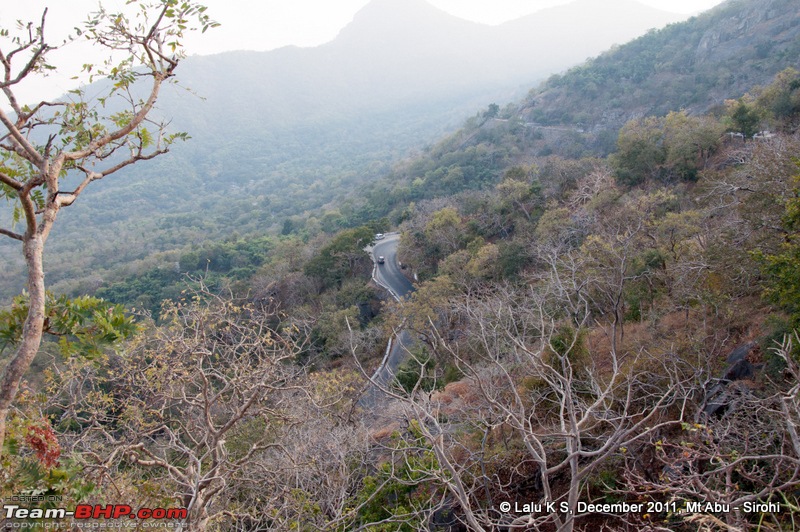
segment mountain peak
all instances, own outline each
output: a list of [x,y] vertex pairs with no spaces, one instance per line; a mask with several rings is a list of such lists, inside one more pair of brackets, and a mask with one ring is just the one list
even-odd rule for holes
[[445,16],[445,13],[424,0],[372,0],[356,13],[353,20],[354,23],[362,23],[365,21],[374,21],[380,19],[384,20],[388,17],[415,18],[422,16],[429,16],[433,13],[438,13]]
[[466,28],[474,29],[483,25],[458,18],[439,9],[424,0],[373,0],[355,14],[353,21],[342,30],[336,40],[349,40],[380,42],[394,39],[400,37],[407,41],[423,38],[427,39],[433,32],[445,38],[446,30],[462,31]]

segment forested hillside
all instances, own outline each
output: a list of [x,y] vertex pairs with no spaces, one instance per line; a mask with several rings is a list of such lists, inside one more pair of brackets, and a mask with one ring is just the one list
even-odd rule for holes
[[[259,73],[285,69],[312,50],[279,50],[272,56],[222,54],[186,63],[190,87],[209,99],[205,103],[181,90],[165,96],[177,124],[195,137],[185,146],[174,146],[171,158],[152,162],[129,178],[98,184],[95,199],[66,214],[57,234],[66,236],[50,256],[50,276],[61,292],[80,293],[97,288],[104,279],[117,280],[120,272],[139,274],[154,266],[171,269],[189,245],[236,235],[279,232],[288,225],[330,232],[387,214],[394,206],[432,195],[485,186],[498,179],[502,168],[521,154],[576,156],[607,154],[614,149],[618,129],[631,118],[686,108],[694,112],[722,112],[725,98],[739,98],[751,86],[767,82],[783,68],[793,64],[797,16],[788,2],[770,0],[758,4],[729,2],[708,13],[649,34],[614,49],[534,89],[526,100],[503,107],[490,117],[483,110],[454,135],[432,147],[420,163],[430,168],[392,169],[392,163],[419,140],[423,121],[431,133],[443,131],[465,107],[453,106],[452,98],[432,92],[412,108],[389,96],[384,109],[318,122],[325,109],[346,109],[360,98],[344,103],[334,89],[321,82],[312,82],[337,103],[331,108],[326,97],[289,91],[279,98],[301,98],[293,104],[285,100],[279,110],[306,122],[297,128],[276,127],[293,117],[275,115],[269,106],[259,108],[259,90],[267,96],[303,69],[297,65],[262,88],[255,76]],[[228,80],[237,67],[250,73],[232,92],[227,85],[203,84],[210,72],[216,72],[215,61],[226,68],[215,77]],[[425,175],[430,170],[453,172],[448,180],[427,182]],[[15,253],[2,254],[9,272],[21,271]],[[7,299],[18,292],[11,275],[0,288]],[[124,234],[129,245],[121,247],[108,234]],[[581,97],[588,75],[604,92],[589,87]],[[358,25],[344,35],[344,41],[357,39]],[[328,47],[345,47],[346,42],[333,41]],[[366,185],[371,190],[366,197],[357,190]],[[508,26],[507,33],[517,35],[523,31]],[[514,50],[526,48],[519,43],[506,47]],[[768,43],[773,53],[758,52]],[[209,113],[192,112],[201,104]],[[247,110],[245,123],[236,109]]]
[[[673,24],[609,51],[565,73],[556,75],[532,91],[518,111],[525,121],[544,126],[568,126],[578,130],[582,148],[600,154],[610,151],[619,128],[630,119],[650,115],[663,115],[671,111],[685,109],[693,113],[719,113],[727,99],[738,98],[754,86],[769,83],[777,72],[787,67],[797,67],[800,48],[798,13],[792,0],[728,1],[684,23]],[[543,143],[550,149],[559,150],[558,142]]]
[[[81,293],[106,278],[114,279],[116,268],[140,274],[139,260],[150,266],[156,253],[169,250],[179,254],[195,243],[224,238],[232,234],[276,234],[289,216],[311,216],[327,204],[343,206],[356,188],[387,173],[392,162],[451,131],[476,108],[521,97],[533,84],[594,54],[678,18],[627,0],[560,7],[495,27],[459,20],[422,1],[373,1],[331,42],[315,48],[288,47],[268,52],[232,52],[188,58],[180,65],[178,85],[163,88],[156,113],[170,121],[172,130],[189,132],[189,142],[172,145],[170,157],[126,169],[111,183],[99,182],[88,192],[92,199],[63,214],[49,262],[49,275],[62,292]],[[0,267],[11,274],[0,279],[0,299],[7,301],[20,291],[21,265],[5,242],[1,242]],[[89,94],[101,93],[100,85],[88,88]],[[121,234],[128,244],[122,249],[117,243]],[[322,226],[328,232],[347,225]],[[550,27],[567,28],[553,36]],[[634,15],[621,25],[622,13]],[[174,262],[170,256],[158,263]]]
[[[318,209],[268,219],[279,228],[271,235],[234,234],[208,242],[216,223],[199,211],[195,249],[173,250],[147,257],[111,282],[98,278],[75,285],[117,304],[103,315],[86,311],[92,300],[50,302],[54,339],[44,345],[10,421],[0,478],[4,495],[36,490],[75,504],[128,504],[135,508],[188,508],[183,524],[190,530],[426,530],[449,531],[540,530],[793,530],[800,507],[800,77],[795,38],[800,26],[792,1],[729,1],[711,12],[638,39],[547,82],[518,104],[484,106],[458,131],[399,164],[383,159],[386,174]],[[371,280],[376,264],[365,250],[392,229],[400,233],[397,259],[416,290],[397,301]],[[395,378],[380,386],[369,379],[401,329],[413,336]],[[18,341],[24,298],[0,315],[0,350]],[[255,212],[242,206],[239,221],[247,228]],[[131,241],[117,243],[117,253],[127,254]]]

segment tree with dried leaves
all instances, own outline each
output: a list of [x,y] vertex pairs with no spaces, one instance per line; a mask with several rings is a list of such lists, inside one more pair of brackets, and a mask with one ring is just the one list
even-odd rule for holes
[[[752,386],[743,381],[728,383],[723,392],[725,406],[710,413],[701,409],[677,430],[648,438],[635,460],[633,453],[626,458],[626,491],[642,497],[653,497],[662,501],[669,501],[686,511],[665,518],[675,523],[685,521],[728,530],[747,530],[758,519],[760,529],[780,529],[784,526],[791,526],[790,515],[800,510],[797,492],[800,480],[800,367],[790,353],[800,339],[796,332],[773,350],[785,365],[784,378],[767,386]],[[709,511],[708,502],[721,504],[724,511]],[[758,511],[746,511],[747,505],[757,505]]]
[[297,451],[301,440],[308,446],[313,439],[296,437],[300,425],[314,418],[305,368],[294,362],[305,347],[304,335],[291,325],[282,325],[280,315],[263,313],[254,308],[202,292],[192,296],[191,301],[165,305],[162,318],[166,323],[134,339],[121,355],[111,357],[102,367],[76,359],[52,378],[53,411],[60,412],[57,425],[68,429],[61,435],[71,456],[82,463],[85,471],[99,486],[118,490],[127,484],[132,500],[147,492],[157,499],[139,502],[146,504],[168,500],[189,510],[185,525],[191,530],[204,530],[217,520],[238,523],[245,529],[279,511],[291,490],[279,480],[299,474],[299,464],[308,457]]
[[[7,103],[0,111],[0,122],[5,130],[0,133],[0,195],[13,209],[13,224],[0,228],[0,234],[20,242],[27,268],[28,311],[20,341],[0,380],[0,450],[4,439],[6,419],[23,377],[38,351],[46,324],[46,298],[43,257],[45,245],[61,209],[72,205],[91,184],[140,161],[149,160],[166,152],[173,141],[184,138],[185,134],[166,134],[166,123],[155,123],[148,119],[163,84],[172,78],[183,53],[180,43],[188,29],[205,29],[217,25],[205,14],[206,8],[193,2],[178,0],[159,0],[151,2],[127,2],[135,5],[131,12],[110,13],[101,8],[91,15],[78,34],[115,55],[105,66],[84,66],[95,76],[108,78],[109,94],[96,100],[89,100],[82,89],[73,91],[68,98],[26,105],[18,92],[18,84],[55,68],[48,62],[54,49],[46,34],[47,9],[38,22],[19,26],[17,32],[4,28],[0,33],[1,89]],[[67,189],[62,188],[65,182],[76,183]],[[136,95],[143,90],[147,96],[140,98]]]
[[[682,422],[697,379],[695,368],[671,355],[645,353],[623,353],[611,339],[619,334],[619,323],[611,317],[595,323],[607,338],[602,349],[589,349],[585,333],[592,317],[584,293],[573,294],[573,284],[565,283],[570,271],[562,270],[559,277],[543,277],[527,288],[503,288],[451,298],[449,306],[463,328],[459,336],[446,335],[431,323],[429,345],[437,360],[452,361],[465,378],[445,392],[427,393],[420,384],[409,392],[385,386],[383,391],[397,400],[436,461],[424,469],[425,480],[446,490],[447,496],[433,490],[418,510],[430,518],[450,510],[469,530],[524,529],[552,526],[559,530],[572,530],[586,515],[578,511],[578,501],[586,502],[586,487],[592,478],[621,459],[636,443]],[[516,513],[501,509],[500,502],[520,500],[555,504],[570,511]],[[441,378],[441,374],[430,374],[421,362],[419,379]],[[566,293],[582,301],[569,303],[575,312],[564,312]],[[420,442],[410,448],[419,453]],[[523,478],[529,486],[521,489]]]

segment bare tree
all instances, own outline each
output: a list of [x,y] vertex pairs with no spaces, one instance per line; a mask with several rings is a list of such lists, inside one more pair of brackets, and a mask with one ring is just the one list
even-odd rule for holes
[[[48,56],[54,49],[45,35],[46,9],[38,23],[28,23],[19,34],[3,30],[0,45],[0,63],[2,67],[0,86],[10,110],[0,109],[0,122],[5,130],[0,135],[0,197],[14,204],[14,219],[23,221],[22,232],[14,226],[0,228],[0,234],[21,242],[27,270],[28,312],[21,340],[0,381],[0,450],[4,439],[6,419],[22,378],[39,349],[45,323],[45,287],[43,257],[46,242],[61,209],[73,204],[90,184],[137,162],[153,158],[166,152],[171,142],[186,135],[166,135],[164,123],[151,123],[148,119],[164,83],[172,77],[182,55],[180,42],[187,28],[215,26],[199,4],[175,0],[161,0],[137,6],[133,16],[123,13],[107,13],[102,9],[92,14],[82,34],[110,52],[124,54],[118,63],[96,68],[92,73],[110,77],[110,97],[96,101],[85,101],[82,91],[76,91],[71,100],[43,101],[30,106],[21,102],[16,91],[18,83],[49,71]],[[133,86],[138,79],[150,84],[145,99],[136,98]],[[77,185],[67,190],[61,189],[64,177],[76,175]],[[104,109],[112,96],[121,105],[106,117]]]
[[764,527],[771,521],[779,528],[788,515],[799,510],[797,498],[790,495],[800,484],[800,439],[797,434],[800,423],[800,368],[790,354],[799,337],[795,334],[774,350],[785,363],[786,382],[767,387],[755,387],[743,381],[728,384],[724,394],[725,408],[711,410],[697,409],[691,422],[683,423],[680,429],[648,439],[640,455],[651,457],[648,461],[628,460],[626,471],[627,489],[631,492],[672,502],[683,511],[678,514],[684,520],[695,522],[713,522],[729,530],[747,530],[755,516]]
[[[430,344],[439,360],[453,360],[465,376],[456,389],[439,393],[424,392],[419,386],[409,393],[387,387],[383,390],[401,403],[408,419],[414,420],[437,461],[436,481],[447,490],[449,503],[470,530],[491,530],[501,526],[520,530],[551,525],[560,530],[571,530],[583,515],[578,508],[579,498],[591,477],[635,447],[636,443],[682,422],[695,380],[694,368],[669,355],[641,352],[623,357],[610,340],[604,349],[591,351],[584,341],[590,313],[567,317],[561,312],[563,291],[548,290],[548,282],[526,289],[501,288],[492,293],[471,294],[451,301],[452,311],[460,315],[466,333],[454,339],[438,333]],[[520,500],[554,505],[557,511],[510,511],[499,506],[499,502]],[[509,479],[517,477],[530,482],[523,491]],[[609,319],[606,335],[613,338],[617,320]]]
[[[272,498],[285,494],[279,479],[296,474],[298,450],[290,446],[297,428],[314,410],[303,411],[295,404],[309,405],[309,388],[304,369],[293,362],[304,348],[303,336],[292,325],[278,326],[280,317],[203,292],[194,301],[165,306],[166,324],[136,338],[121,356],[111,358],[103,368],[76,360],[58,378],[60,424],[80,428],[79,432],[62,434],[72,455],[82,460],[88,475],[97,474],[100,483],[110,485],[127,482],[136,487],[158,479],[162,496],[176,501],[188,511],[187,525],[193,530],[205,530],[211,522],[223,518],[246,524],[256,522],[267,512],[263,505]],[[132,468],[142,475],[125,475]]]

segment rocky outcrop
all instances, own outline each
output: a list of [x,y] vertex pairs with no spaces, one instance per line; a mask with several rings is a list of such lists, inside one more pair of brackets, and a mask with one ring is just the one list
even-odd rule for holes
[[711,381],[706,389],[703,407],[701,411],[704,416],[709,417],[715,416],[720,417],[736,406],[737,398],[750,392],[746,381],[752,380],[764,365],[758,364],[753,364],[749,358],[758,345],[754,341],[736,347],[727,355],[726,360],[727,367],[722,378]]
[[719,14],[714,19],[714,25],[703,32],[695,51],[695,58],[699,64],[711,63],[728,60],[737,57],[744,59],[781,51],[790,43],[800,37],[800,28],[796,16],[787,16],[787,8],[791,7],[787,0],[761,0],[744,2],[730,2],[724,5]]

